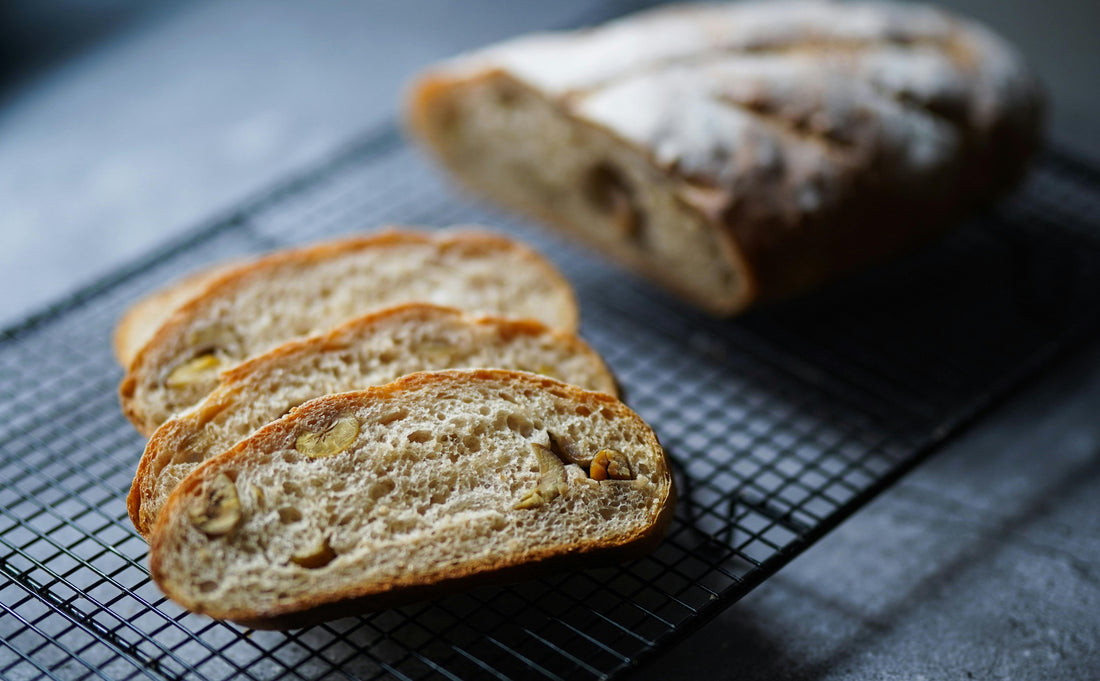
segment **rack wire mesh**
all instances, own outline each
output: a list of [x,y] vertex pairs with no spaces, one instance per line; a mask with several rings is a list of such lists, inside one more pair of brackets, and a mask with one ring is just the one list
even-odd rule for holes
[[[802,299],[724,322],[696,313],[633,277],[541,231],[458,196],[388,127],[359,141],[335,159],[0,334],[0,676],[6,678],[402,678],[603,678],[619,674],[685,635],[743,596],[1048,362],[1096,329],[1100,311],[1097,271],[1100,172],[1065,155],[1049,154],[1017,196],[931,247]],[[124,499],[144,443],[120,414],[115,390],[122,373],[110,356],[110,329],[126,304],[186,272],[226,258],[391,223],[440,225],[466,222],[498,225],[550,255],[576,285],[582,304],[584,334],[619,376],[629,403],[654,426],[674,461],[681,499],[668,538],[652,555],[620,566],[561,574],[537,581],[474,590],[460,595],[289,632],[250,631],[183,612],[160,595],[147,576],[145,544],[128,524]]]

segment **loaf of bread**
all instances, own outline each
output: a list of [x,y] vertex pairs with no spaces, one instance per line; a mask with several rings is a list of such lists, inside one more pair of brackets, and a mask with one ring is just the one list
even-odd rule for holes
[[716,314],[733,314],[756,302],[789,296],[861,266],[910,249],[1009,188],[1021,176],[1040,139],[1042,92],[1015,51],[985,27],[927,6],[886,2],[842,3],[797,1],[671,6],[641,13],[594,29],[522,37],[460,57],[431,69],[414,84],[407,113],[411,130],[458,179],[477,192],[577,236]]
[[447,592],[475,582],[508,579],[559,566],[577,566],[640,553],[659,543],[673,510],[674,490],[667,459],[650,427],[615,398],[528,373],[491,369],[415,373],[388,385],[311,400],[193,471],[173,492],[154,526],[151,539],[151,575],[163,592],[189,610],[259,628],[285,628]]
[[219,372],[288,340],[328,330],[337,324],[384,307],[411,301],[430,302],[479,313],[535,319],[551,327],[573,332],[578,325],[578,312],[571,287],[552,265],[529,249],[503,237],[475,231],[450,230],[432,234],[409,231],[393,231],[279,252],[224,272],[174,312],[135,356],[119,389],[123,411],[141,433],[148,436],[168,418],[194,404],[217,386]]
[[324,334],[283,344],[222,374],[219,386],[191,409],[163,423],[148,442],[128,498],[129,516],[140,533],[146,537],[171,490],[200,463],[225,451],[261,427],[285,415],[291,408],[317,397],[381,385],[413,372],[454,368],[497,368],[540,373],[586,389],[617,394],[615,381],[598,354],[572,334],[552,330],[537,322],[508,320],[494,317],[474,318],[452,309],[422,304],[407,304],[351,321]]

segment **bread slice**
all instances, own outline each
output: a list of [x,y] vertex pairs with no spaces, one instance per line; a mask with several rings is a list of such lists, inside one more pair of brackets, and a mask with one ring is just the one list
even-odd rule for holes
[[502,368],[543,374],[583,388],[617,394],[615,380],[599,356],[574,335],[552,330],[537,322],[508,320],[494,317],[474,318],[452,309],[422,304],[408,304],[359,318],[322,335],[289,342],[223,373],[218,387],[193,408],[165,422],[149,439],[128,498],[129,516],[140,533],[146,537],[169,494],[188,473],[204,461],[231,448],[254,431],[286,414],[291,408],[316,397],[381,385],[416,371],[453,368]]
[[447,230],[433,234],[406,230],[385,232],[275,253],[224,273],[176,311],[136,355],[119,389],[123,411],[141,433],[148,436],[171,416],[198,402],[218,385],[218,372],[292,339],[324,331],[347,320],[395,304],[420,300],[474,312],[538,320],[549,326],[571,332],[577,329],[578,311],[571,287],[552,265],[530,249],[504,237],[472,230]]
[[781,1],[675,5],[647,11],[591,29],[519,37],[434,66],[413,85],[407,115],[411,130],[459,180],[478,193],[570,233],[718,315],[733,314],[757,302],[793,295],[865,264],[895,255],[949,228],[959,218],[1007,190],[1021,176],[1041,137],[1042,92],[1018,53],[984,26],[927,6],[906,3]]
[[238,260],[193,273],[182,280],[155,292],[133,304],[124,314],[116,325],[113,337],[113,348],[116,359],[123,368],[128,368],[137,352],[149,341],[164,322],[182,305],[203,292],[207,287],[221,276],[240,264]]
[[188,610],[260,628],[284,628],[452,591],[475,581],[499,580],[560,566],[578,566],[646,552],[659,542],[673,513],[674,491],[668,461],[652,430],[631,410],[608,394],[588,391],[534,374],[496,370],[454,370],[413,374],[384,386],[312,400],[196,469],[173,492],[151,533],[151,575],[163,592]]

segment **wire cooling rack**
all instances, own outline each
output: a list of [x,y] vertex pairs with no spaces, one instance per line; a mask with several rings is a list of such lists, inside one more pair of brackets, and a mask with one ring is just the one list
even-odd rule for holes
[[[337,158],[0,335],[0,677],[252,679],[597,678],[617,675],[670,645],[739,599],[1057,355],[1097,328],[1100,172],[1062,155],[1048,155],[1017,196],[928,249],[798,301],[758,311],[734,321],[713,320],[556,238],[457,196],[389,126],[359,141]],[[652,555],[617,567],[565,573],[539,581],[475,590],[451,597],[289,632],[256,632],[185,613],[163,598],[148,579],[146,546],[127,521],[124,499],[144,443],[119,413],[115,391],[122,374],[109,353],[111,326],[129,302],[187,272],[226,258],[393,223],[439,225],[480,222],[508,230],[551,256],[575,284],[583,307],[583,332],[619,376],[629,403],[654,426],[674,461],[681,499],[668,538]]]

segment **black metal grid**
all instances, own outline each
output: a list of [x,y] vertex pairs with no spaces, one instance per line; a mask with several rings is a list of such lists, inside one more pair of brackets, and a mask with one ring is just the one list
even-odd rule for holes
[[[599,678],[624,671],[693,630],[756,586],[1052,358],[1096,328],[1100,310],[1097,270],[1100,172],[1063,156],[1050,154],[1016,197],[932,247],[793,303],[754,312],[736,321],[717,321],[686,308],[633,277],[539,231],[453,194],[390,127],[357,142],[338,158],[0,335],[0,669],[1,678],[205,678]],[[144,443],[119,413],[115,392],[121,373],[110,356],[109,331],[126,304],[182,273],[228,257],[393,223],[438,225],[472,221],[505,228],[554,258],[579,290],[585,335],[615,369],[631,405],[654,426],[675,462],[681,502],[666,541],[650,556],[621,566],[566,574],[535,582],[479,589],[453,597],[286,633],[249,631],[185,613],[161,596],[147,578],[145,545],[129,525],[123,501]]]

